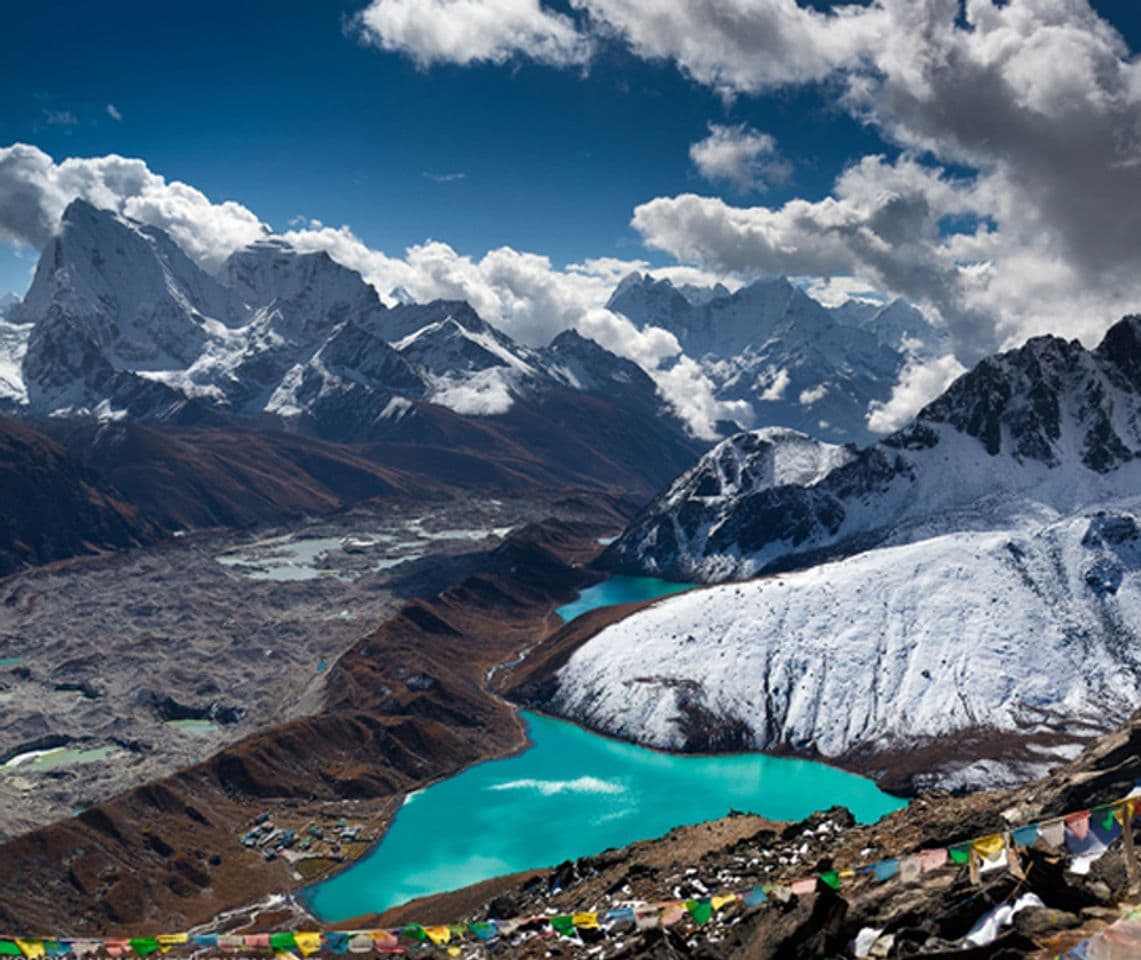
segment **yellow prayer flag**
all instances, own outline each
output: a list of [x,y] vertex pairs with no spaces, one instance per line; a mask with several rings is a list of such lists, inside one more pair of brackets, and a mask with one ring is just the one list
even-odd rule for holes
[[314,932],[296,932],[294,936],[295,943],[304,958],[320,950],[321,944],[321,938],[320,933]]
[[736,895],[716,895],[711,898],[712,907],[715,911],[719,911],[725,907],[730,905],[736,903],[737,899]]
[[1005,847],[1004,838],[1000,833],[973,841],[972,846],[982,859],[989,861],[993,861],[999,859]]
[[30,958],[43,958],[45,955],[45,949],[42,941],[36,940],[24,940],[16,939],[16,943],[25,957]]
[[461,956],[462,952],[461,948],[457,946],[450,946],[447,951],[450,956],[456,957]]
[[451,932],[449,927],[445,926],[426,926],[424,929],[426,934],[433,944],[440,946],[447,944],[451,938]]
[[180,933],[178,934],[165,934],[157,936],[156,940],[162,952],[166,953],[174,946],[187,943],[189,939],[188,933]]
[[599,924],[597,918],[597,913],[593,912],[581,912],[572,915],[572,923],[577,928],[591,929],[598,928]]
[[843,869],[838,872],[838,876],[842,879],[848,879],[853,877],[856,875],[855,870],[851,869]]

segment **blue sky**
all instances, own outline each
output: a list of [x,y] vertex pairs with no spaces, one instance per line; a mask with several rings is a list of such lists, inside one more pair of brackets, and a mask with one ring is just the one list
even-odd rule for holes
[[[36,252],[69,196],[82,195],[138,216],[138,196],[117,191],[106,156],[140,158],[151,190],[144,218],[168,229],[207,267],[250,238],[251,212],[307,249],[327,249],[385,293],[400,283],[418,297],[463,296],[511,334],[535,343],[570,325],[637,359],[659,360],[664,348],[598,312],[618,275],[641,260],[676,278],[737,281],[779,273],[808,278],[835,297],[864,288],[908,299],[950,330],[952,352],[907,402],[938,389],[962,364],[1043,331],[1095,340],[1121,314],[1141,310],[1141,14],[1132,0],[876,0],[841,7],[805,0],[255,0],[176,6],[112,0],[104,3],[20,4],[7,11],[0,69],[0,292],[25,288]],[[766,187],[718,173],[744,156]],[[624,263],[570,270],[566,266],[602,256]],[[183,182],[206,194],[184,209]],[[720,136],[730,150],[694,158]]]
[[[394,253],[431,237],[472,255],[503,244],[548,253],[557,264],[597,256],[645,256],[629,221],[634,205],[655,196],[689,190],[710,191],[689,160],[687,147],[707,134],[707,123],[747,123],[776,136],[784,153],[796,160],[794,178],[764,195],[771,202],[795,195],[821,196],[849,157],[887,148],[877,135],[831,105],[827,92],[813,88],[740,99],[729,106],[667,62],[647,63],[614,46],[586,70],[558,70],[524,61],[507,66],[417,68],[407,57],[366,46],[347,36],[342,23],[365,4],[308,0],[170,6],[114,0],[101,4],[68,3],[66,16],[49,4],[18,4],[5,14],[9,42],[0,63],[0,145],[21,141],[37,145],[57,159],[113,153],[144,158],[153,171],[197,186],[214,200],[237,199],[280,230],[297,214],[351,227],[367,243]],[[28,260],[0,259],[0,289],[19,288],[27,282]],[[424,175],[458,174],[464,178],[438,182]],[[107,115],[108,103],[120,110],[121,122]]]

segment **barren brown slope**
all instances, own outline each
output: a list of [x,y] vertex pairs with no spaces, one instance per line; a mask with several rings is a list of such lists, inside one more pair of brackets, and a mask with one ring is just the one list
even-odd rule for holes
[[26,565],[42,563],[104,549],[119,549],[155,541],[165,532],[112,486],[68,454],[61,444],[28,426],[0,416],[0,576]]
[[523,730],[513,710],[484,689],[485,672],[550,632],[553,606],[595,578],[577,565],[597,552],[597,529],[550,523],[514,534],[493,556],[487,569],[428,601],[416,601],[355,646],[334,668],[322,712],[251,736],[201,764],[109,800],[71,820],[29,833],[0,847],[0,927],[80,933],[176,930],[263,895],[296,886],[288,865],[268,862],[237,844],[237,834],[262,808],[289,809],[357,816],[390,814],[402,792],[454,773],[478,759],[509,752],[523,744]]

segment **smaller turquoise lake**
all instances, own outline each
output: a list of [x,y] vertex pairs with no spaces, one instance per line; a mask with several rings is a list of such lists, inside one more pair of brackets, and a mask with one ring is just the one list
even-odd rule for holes
[[556,609],[557,613],[566,623],[591,610],[607,606],[654,599],[685,591],[693,588],[693,584],[672,582],[654,578],[617,575],[582,591],[577,599]]
[[845,805],[864,823],[904,806],[903,802],[880,791],[872,781],[811,761],[745,754],[706,757],[664,754],[596,735],[569,723],[524,712],[533,746],[521,755],[480,764],[408,797],[381,843],[352,867],[309,890],[307,904],[323,921],[332,922],[389,908],[419,896],[447,891],[502,874],[543,867],[664,834],[673,827],[721,817],[733,809],[755,812],[775,819],[796,820],[837,803]]

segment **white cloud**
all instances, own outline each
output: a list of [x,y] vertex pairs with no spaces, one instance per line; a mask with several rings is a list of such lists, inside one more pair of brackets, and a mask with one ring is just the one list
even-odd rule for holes
[[743,124],[728,126],[710,123],[708,137],[690,146],[689,155],[695,167],[704,178],[712,182],[726,182],[743,192],[764,190],[769,182],[784,183],[791,174],[791,166],[777,156],[776,142],[771,135],[759,132]]
[[470,64],[474,62],[502,63],[518,55],[560,66],[584,63],[591,54],[591,41],[577,30],[572,19],[542,6],[537,0],[373,0],[355,19],[359,34],[365,41],[386,50],[404,53],[422,67],[440,63]]
[[806,389],[800,392],[798,396],[798,403],[803,406],[810,406],[816,403],[829,393],[827,384],[820,384],[815,387]]
[[965,367],[952,354],[923,362],[914,362],[905,367],[887,403],[874,402],[870,405],[867,419],[868,429],[878,433],[890,433],[904,426],[922,407],[940,394],[959,376],[965,372]]
[[431,180],[438,183],[446,183],[453,182],[465,179],[466,175],[464,172],[436,173],[425,171],[422,175],[427,179]]
[[50,126],[67,127],[72,127],[78,125],[78,119],[72,111],[64,110],[56,110],[45,108],[42,111],[43,122]]
[[[1085,0],[873,0],[818,11],[799,0],[570,0],[575,16],[566,19],[538,2],[468,1],[458,7],[434,0],[410,18],[421,26],[392,44],[425,62],[503,59],[516,53],[555,65],[578,64],[602,41],[619,42],[644,59],[668,59],[694,79],[727,97],[828,80],[841,106],[906,152],[897,162],[866,156],[838,178],[831,196],[812,202],[798,199],[779,207],[734,207],[714,198],[686,195],[649,200],[635,211],[634,223],[650,245],[714,271],[858,276],[883,294],[905,296],[948,324],[961,362],[1048,330],[1092,341],[1118,316],[1141,302],[1141,67],[1122,38]],[[694,163],[707,175],[744,189],[766,176],[751,165],[768,154],[763,135],[729,127],[694,146]],[[439,41],[451,35],[450,19],[474,26],[471,43]],[[379,0],[370,9],[398,11],[404,4]],[[947,235],[947,217],[954,217],[960,232]]]
[[123,115],[119,109],[114,104],[108,103],[105,108],[107,115],[117,122],[123,121]]
[[217,267],[232,251],[266,234],[267,228],[245,206],[232,202],[214,203],[198,190],[180,181],[169,181],[149,170],[143,161],[112,155],[90,158],[70,158],[56,164],[49,155],[33,146],[18,144],[0,150],[0,238],[41,248],[58,228],[64,208],[76,197],[168,231],[190,256],[209,268]]
[[771,380],[759,396],[760,401],[773,402],[782,400],[790,384],[791,380],[788,370],[783,368],[776,371]]

